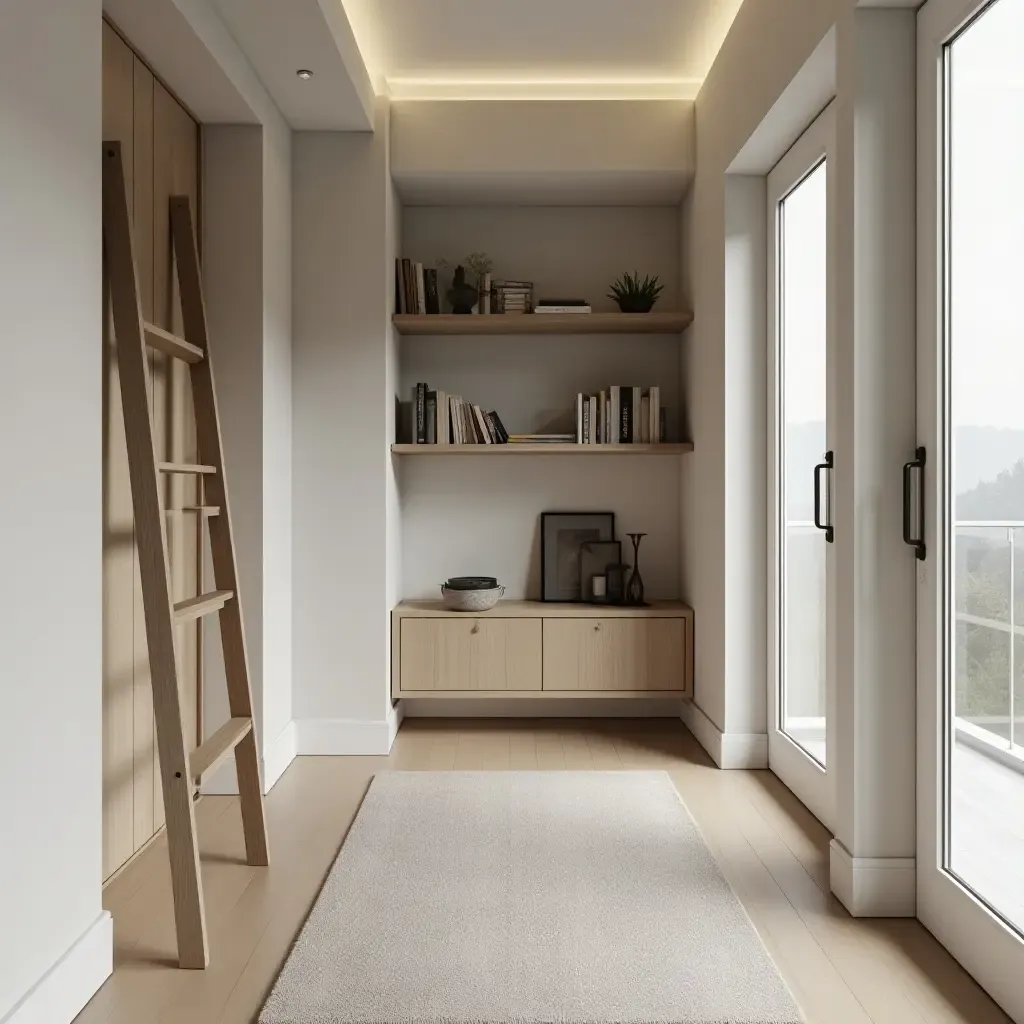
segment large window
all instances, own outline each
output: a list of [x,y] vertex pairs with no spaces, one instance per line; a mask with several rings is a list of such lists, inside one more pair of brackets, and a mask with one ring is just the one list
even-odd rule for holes
[[1024,932],[1024,332],[1020,304],[1024,240],[1024,1],[1000,0],[981,11],[946,47],[946,209],[945,244],[947,446],[949,451],[947,693],[948,749],[946,796],[946,867],[1015,927]]

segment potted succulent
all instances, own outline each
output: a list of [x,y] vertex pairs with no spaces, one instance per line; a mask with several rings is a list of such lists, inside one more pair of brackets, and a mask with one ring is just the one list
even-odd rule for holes
[[658,276],[646,276],[641,283],[637,271],[632,274],[625,272],[612,286],[608,297],[614,299],[623,313],[645,313],[650,312],[663,289]]

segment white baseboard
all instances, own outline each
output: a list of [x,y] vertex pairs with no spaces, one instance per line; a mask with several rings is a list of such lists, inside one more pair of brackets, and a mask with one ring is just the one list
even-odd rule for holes
[[683,705],[681,716],[683,722],[720,769],[764,769],[768,767],[768,738],[766,733],[723,733],[703,711],[692,702],[686,701]]
[[837,839],[830,842],[830,886],[832,891],[853,917],[916,917],[916,862],[914,858],[885,858],[853,857]]
[[297,753],[295,722],[290,720],[266,750],[263,758],[262,773],[264,793],[268,793],[284,773],[295,758]]
[[85,932],[12,1009],[2,1020],[1,1024],[70,1024],[109,976],[113,968],[113,925],[111,915],[105,910]]
[[393,703],[388,714],[388,752],[390,752],[398,733],[400,727],[405,715],[405,709],[402,702],[398,701],[397,703]]
[[400,704],[392,707],[386,718],[381,720],[327,719],[298,719],[294,721],[297,755],[385,755],[389,753],[399,728],[403,714]]
[[[296,756],[296,743],[295,722],[290,720],[266,750],[260,760],[264,794],[268,793],[280,778]],[[203,779],[201,790],[204,795],[238,795],[237,778],[234,759],[230,756],[222,765],[211,774]]]

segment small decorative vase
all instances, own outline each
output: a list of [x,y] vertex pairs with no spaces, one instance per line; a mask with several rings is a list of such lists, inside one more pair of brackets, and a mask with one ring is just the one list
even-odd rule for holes
[[452,287],[447,291],[447,297],[455,314],[470,314],[479,299],[478,289],[465,281],[465,269],[461,266],[457,266],[454,274]]
[[644,587],[638,564],[638,552],[641,540],[647,534],[643,533],[632,533],[627,535],[633,544],[634,556],[633,571],[626,588],[626,596],[625,603],[632,606],[644,606]]

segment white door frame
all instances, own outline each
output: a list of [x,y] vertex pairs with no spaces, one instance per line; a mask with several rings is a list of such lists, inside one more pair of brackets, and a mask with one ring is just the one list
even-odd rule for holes
[[[785,581],[781,563],[782,510],[781,506],[780,397],[780,324],[778,304],[780,203],[824,160],[826,164],[828,236],[827,289],[827,375],[826,428],[828,449],[833,449],[836,398],[834,344],[836,208],[835,169],[836,120],[834,100],[815,120],[769,173],[767,195],[768,259],[768,525],[768,723],[769,767],[829,830],[833,829],[836,804],[835,771],[822,766],[781,729],[779,694],[782,681],[781,608],[780,594]],[[835,629],[836,618],[835,545],[826,544],[826,753],[835,766],[836,692]],[[822,474],[827,483],[827,522],[832,523],[833,474]]]
[[951,727],[945,684],[949,653],[948,625],[944,613],[951,569],[946,558],[952,525],[946,500],[951,458],[947,447],[946,352],[947,327],[945,301],[947,203],[945,181],[946,126],[944,46],[988,4],[988,0],[930,0],[918,14],[918,438],[928,449],[922,488],[927,559],[918,565],[918,752],[917,877],[918,917],[1015,1020],[1024,1021],[1024,940],[944,868],[945,835],[944,784],[950,752]]

